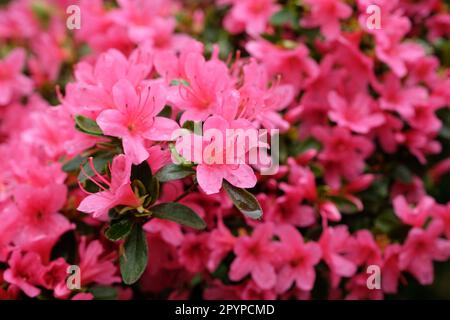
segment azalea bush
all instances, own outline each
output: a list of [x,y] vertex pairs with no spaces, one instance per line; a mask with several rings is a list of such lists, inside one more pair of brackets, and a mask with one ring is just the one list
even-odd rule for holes
[[[450,250],[450,5],[449,1],[369,0],[151,0],[13,0],[0,3],[0,299],[344,299],[423,298],[432,296],[449,298]],[[253,150],[265,151],[266,159],[250,160]],[[256,132],[256,139],[242,140],[237,132]]]

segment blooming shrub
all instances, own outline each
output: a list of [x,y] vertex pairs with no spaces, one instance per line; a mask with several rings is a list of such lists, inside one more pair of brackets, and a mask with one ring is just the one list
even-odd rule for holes
[[[369,0],[313,0],[304,1],[248,0],[185,1],[169,0],[122,0],[114,1],[17,0],[0,2],[0,299],[38,298],[75,299],[189,298],[220,299],[374,299],[410,297],[413,289],[435,282],[435,266],[450,259],[450,40],[450,5],[447,1]],[[75,4],[81,19],[79,27],[69,28],[68,19],[74,18],[67,8]],[[381,284],[370,287],[372,267],[380,271]],[[265,150],[267,158],[250,161],[253,150]],[[240,140],[239,132],[257,132],[256,140]],[[68,276],[75,265],[78,286],[69,286]],[[266,175],[264,168],[270,164],[277,169]],[[373,4],[380,16],[367,9]],[[368,22],[378,17],[380,26]]]

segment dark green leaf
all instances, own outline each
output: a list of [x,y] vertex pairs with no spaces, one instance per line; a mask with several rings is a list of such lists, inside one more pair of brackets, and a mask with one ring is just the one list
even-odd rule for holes
[[124,247],[124,251],[120,258],[120,267],[122,278],[125,284],[129,285],[134,283],[139,280],[139,279],[145,270],[148,260],[148,250],[146,237],[141,225],[135,224],[132,229],[128,237],[125,242]]
[[403,183],[410,183],[412,180],[412,174],[408,167],[407,167],[404,165],[398,165],[394,170],[394,177],[399,181]]
[[175,202],[170,203],[165,203],[159,204],[149,209],[153,214],[153,216],[162,219],[170,220],[189,227],[200,230],[205,228],[206,224],[203,219],[196,214],[193,210],[186,206]]
[[158,171],[155,176],[159,181],[164,182],[181,179],[194,174],[196,172],[191,168],[174,164],[170,164],[165,166]]
[[94,120],[88,118],[81,115],[77,115],[75,118],[76,128],[80,131],[90,135],[98,136],[102,136],[103,134],[101,129]]
[[157,116],[162,117],[170,118],[172,113],[172,108],[170,106],[166,105],[160,112]]
[[150,194],[150,201],[145,203],[146,208],[147,206],[152,204],[159,198],[160,188],[160,184],[158,179],[154,176],[153,175],[152,179],[149,192]]
[[189,121],[184,122],[182,126],[182,128],[192,131],[194,131],[195,126],[195,122],[191,120],[187,120]]
[[130,219],[120,219],[122,220],[117,220],[111,223],[111,224],[105,232],[105,236],[110,240],[113,241],[117,241],[123,239],[127,237],[131,231],[133,226],[133,221]]
[[387,234],[389,234],[401,225],[401,222],[397,217],[393,211],[394,210],[388,209],[390,210],[386,210],[379,215],[376,219],[374,224],[376,229],[381,232]]
[[246,216],[250,218],[256,219],[260,219],[263,213],[259,203],[255,197],[251,193],[244,189],[238,188],[232,185],[228,182],[224,180],[223,182],[223,186],[236,207]]
[[103,286],[95,286],[88,289],[88,290],[94,297],[94,299],[99,300],[116,300],[118,296],[118,294],[117,289],[113,287]]
[[86,157],[83,157],[79,155],[74,158],[70,160],[63,165],[62,169],[64,172],[68,172],[77,171],[82,163],[85,161],[86,161]]
[[147,161],[145,161],[141,163],[142,164],[132,166],[131,175],[131,181],[136,180],[140,180],[145,187],[148,192],[150,192],[151,188],[152,178],[152,174],[151,169]]

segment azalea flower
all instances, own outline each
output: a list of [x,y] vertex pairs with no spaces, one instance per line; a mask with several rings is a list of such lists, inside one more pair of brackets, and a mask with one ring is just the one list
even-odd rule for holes
[[11,102],[13,98],[16,98],[23,95],[27,95],[31,92],[33,85],[30,79],[21,73],[25,63],[25,51],[22,49],[15,49],[8,54],[4,59],[0,60],[0,106],[5,105]]
[[239,281],[247,275],[250,274],[252,278],[259,287],[263,289],[269,289],[274,287],[276,283],[276,276],[275,269],[272,263],[275,247],[271,242],[270,238],[272,237],[273,229],[273,224],[266,223],[256,227],[251,236],[243,236],[238,238],[234,248],[234,252],[236,255],[236,259],[232,262],[229,274],[230,279],[234,281]]
[[301,20],[301,25],[308,28],[313,27],[320,27],[322,33],[329,39],[334,39],[338,37],[340,33],[340,25],[339,20],[348,18],[352,13],[352,8],[340,0],[308,0],[304,2],[310,7],[310,13],[305,18]]
[[179,128],[177,124],[172,120],[164,117],[157,117],[158,113],[162,110],[165,104],[165,91],[163,87],[160,83],[150,83],[143,86],[138,86],[136,90],[128,80],[120,80],[113,88],[113,96],[115,109],[109,109],[100,113],[96,120],[104,134],[121,137],[125,154],[127,155],[134,164],[138,164],[147,159],[149,154],[145,147],[145,140],[156,141],[161,141],[170,140],[173,132]]
[[80,274],[81,278],[80,281],[82,286],[86,286],[92,283],[96,283],[102,285],[108,285],[120,282],[121,278],[117,275],[118,269],[114,262],[117,258],[115,252],[107,252],[99,240],[88,241],[86,237],[82,237],[78,249]]
[[232,33],[238,33],[245,30],[248,34],[256,36],[257,35],[264,32],[265,29],[270,17],[276,12],[277,12],[280,6],[276,4],[274,0],[244,0],[240,1],[234,1],[231,10],[224,20],[224,25],[227,30]]
[[349,257],[349,245],[352,240],[348,231],[347,227],[342,225],[343,226],[331,227],[326,228],[322,234],[318,242],[321,248],[322,258],[326,263],[330,270],[330,278],[332,287],[338,287],[341,277],[350,277],[354,275],[357,269],[356,265]]
[[[89,195],[83,199],[77,209],[80,211],[92,214],[94,218],[104,219],[107,215],[110,209],[118,205],[137,207],[141,205],[140,201],[134,193],[130,185],[131,165],[128,159],[123,155],[119,155],[113,159],[112,165],[110,170],[111,174],[111,180],[109,181],[95,169],[95,166],[91,157],[88,161],[90,166],[95,175],[96,176],[91,177],[85,172],[83,172],[89,180],[99,187],[101,191],[95,193],[91,193],[85,190]],[[84,190],[84,189],[80,183],[80,187]]]
[[281,240],[280,251],[284,261],[277,278],[277,283],[276,287],[278,292],[284,292],[289,289],[294,282],[297,287],[305,291],[310,291],[313,287],[315,279],[315,273],[314,266],[321,260],[321,250],[319,245],[314,242],[309,242],[305,243],[301,234],[294,228],[291,226],[288,225],[277,228],[277,233]]
[[12,253],[9,263],[10,268],[5,271],[4,275],[4,279],[8,282],[19,287],[28,297],[35,297],[39,295],[41,291],[38,287],[40,283],[40,277],[43,271],[43,267],[40,256],[34,252],[30,252],[23,254],[18,250]]
[[[252,188],[256,183],[256,177],[251,167],[244,162],[246,153],[255,146],[255,142],[250,141],[248,148],[237,148],[237,151],[230,148],[236,148],[236,138],[235,133],[228,133],[226,129],[252,128],[248,122],[237,120],[229,122],[219,116],[212,116],[207,119],[203,126],[203,132],[207,133],[209,129],[209,135],[201,136],[194,134],[185,135],[178,140],[176,146],[179,153],[189,161],[196,162],[200,162],[197,166],[197,180],[200,186],[205,193],[210,194],[218,193],[222,186],[223,178],[235,186],[241,188]],[[217,132],[217,136],[213,135]]]
[[340,95],[333,91],[329,95],[329,101],[331,108],[331,110],[329,114],[331,119],[336,122],[342,127],[346,127],[357,133],[368,133],[371,129],[379,126],[384,123],[384,117],[381,112],[377,112],[370,98],[367,96],[361,94],[355,97],[351,103],[346,102]]
[[422,197],[414,209],[406,201],[405,197],[401,195],[398,196],[393,199],[393,204],[396,215],[405,223],[413,226],[414,227],[422,227],[426,221],[434,207],[435,203],[432,197],[426,196]]
[[423,285],[427,285],[432,283],[434,278],[433,260],[444,261],[450,257],[450,241],[439,238],[443,230],[443,224],[439,221],[433,221],[426,230],[418,228],[413,228],[409,233],[399,257],[399,269],[408,271]]

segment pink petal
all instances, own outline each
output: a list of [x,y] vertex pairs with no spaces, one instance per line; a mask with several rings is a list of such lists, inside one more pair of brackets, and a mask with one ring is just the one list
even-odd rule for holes
[[218,168],[214,168],[214,166],[202,165],[197,165],[197,180],[199,185],[206,194],[214,194],[219,192],[222,186],[223,172]]
[[144,134],[144,137],[150,140],[157,141],[168,141],[172,140],[174,133],[180,128],[177,123],[173,120],[168,118],[162,117],[155,117],[154,122],[152,128],[148,132]]
[[237,166],[231,165],[226,165],[224,173],[224,178],[233,185],[240,188],[251,188],[256,185],[257,179],[251,167],[245,164],[242,164]]

